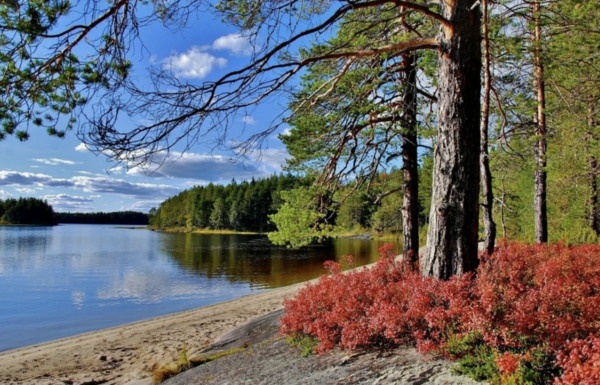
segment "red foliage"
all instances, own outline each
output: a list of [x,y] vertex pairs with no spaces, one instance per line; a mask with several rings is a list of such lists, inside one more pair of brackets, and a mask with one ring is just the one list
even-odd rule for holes
[[397,344],[416,340],[421,348],[427,350],[441,345],[444,341],[447,329],[464,321],[468,311],[472,283],[471,274],[455,278],[447,282],[422,277],[408,262],[395,262],[392,245],[385,245],[380,249],[381,259],[371,270],[364,269],[348,274],[341,274],[339,264],[331,261],[325,265],[332,274],[321,278],[316,285],[307,285],[294,299],[284,301],[286,315],[281,319],[283,333],[288,334],[302,333],[314,336],[319,340],[318,352],[323,353],[336,346],[353,349],[385,344]]
[[[560,244],[528,246],[516,243],[507,243],[500,245],[493,256],[482,263],[475,276],[469,274],[446,281],[422,277],[416,268],[405,262],[395,262],[391,244],[380,248],[381,259],[371,270],[363,269],[347,274],[341,274],[339,264],[331,262],[326,265],[331,275],[322,277],[317,284],[309,285],[300,291],[294,299],[285,301],[285,315],[282,319],[282,332],[286,334],[304,333],[316,337],[319,341],[318,352],[323,353],[337,346],[349,349],[364,348],[389,344],[413,343],[422,351],[444,352],[444,346],[449,335],[461,336],[474,332],[480,334],[486,343],[500,353],[497,363],[502,372],[509,374],[516,370],[520,357],[527,357],[527,352],[538,347],[558,357],[557,363],[566,371],[559,384],[580,383],[581,376],[599,375],[600,339],[582,341],[591,334],[598,335],[600,319],[600,247],[592,245],[569,247]],[[525,354],[503,353],[511,351]]]
[[510,375],[516,372],[519,367],[519,362],[521,359],[520,355],[513,354],[509,352],[504,352],[504,354],[498,356],[495,360],[500,372],[505,375]]
[[595,338],[592,336],[585,340],[578,339],[567,343],[565,348],[557,354],[557,364],[565,370],[561,377],[556,379],[555,384],[560,385],[589,385],[600,384],[600,338]]
[[597,311],[600,307],[600,247],[591,245],[568,247],[559,244],[550,246],[542,245],[528,246],[515,243],[502,245],[486,263],[482,264],[477,274],[475,293],[477,302],[468,328],[482,333],[486,341],[492,346],[503,350],[510,348],[526,348],[533,345],[547,344],[552,351],[558,351],[569,339],[584,338],[598,330],[600,315]]

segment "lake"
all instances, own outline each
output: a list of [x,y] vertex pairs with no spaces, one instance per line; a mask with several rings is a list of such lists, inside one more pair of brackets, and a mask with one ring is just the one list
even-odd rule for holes
[[335,239],[301,250],[292,250],[271,245],[265,235],[230,235],[163,233],[140,229],[129,229],[106,225],[61,225],[53,227],[0,227],[0,351],[7,350],[216,303],[267,289],[288,285],[317,277],[325,273],[323,262],[350,254],[354,255],[356,266],[372,263],[378,259],[377,249],[384,243],[374,241],[351,239]]

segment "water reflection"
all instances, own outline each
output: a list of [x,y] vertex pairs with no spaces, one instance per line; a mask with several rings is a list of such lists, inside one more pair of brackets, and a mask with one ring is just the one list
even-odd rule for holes
[[384,242],[353,239],[332,239],[321,244],[298,250],[294,250],[272,245],[265,236],[252,235],[192,234],[165,234],[161,243],[162,251],[173,258],[176,263],[184,269],[189,270],[208,278],[225,277],[228,281],[237,283],[246,282],[255,287],[270,288],[285,286],[317,277],[325,273],[323,263],[328,260],[339,260],[346,255],[353,255],[357,266],[373,263],[378,259],[378,249]]
[[354,239],[336,239],[307,249],[295,250],[272,246],[265,236],[239,235],[166,234],[142,230],[117,229],[111,226],[69,225],[53,227],[0,227],[0,351],[189,309],[235,298],[267,288],[279,287],[318,277],[324,273],[323,262],[350,254],[354,255],[358,266],[377,260],[377,250],[381,243]]

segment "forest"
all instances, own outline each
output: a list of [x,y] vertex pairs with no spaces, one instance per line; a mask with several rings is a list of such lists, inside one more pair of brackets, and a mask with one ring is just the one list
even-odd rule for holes
[[[158,229],[174,228],[199,229],[223,229],[236,231],[271,232],[278,230],[272,216],[277,214],[283,203],[290,199],[290,190],[299,190],[302,196],[310,197],[308,191],[315,177],[303,177],[288,173],[238,183],[234,180],[227,186],[212,184],[192,188],[162,202],[158,208],[150,211],[150,225]],[[394,169],[387,173],[379,173],[370,190],[362,188],[341,203],[344,193],[355,187],[350,184],[336,193],[330,206],[331,235],[348,234],[360,234],[371,232],[381,235],[390,234],[400,234],[402,230],[402,220],[401,213],[402,201],[397,194],[387,199],[377,199],[381,193],[402,184],[402,170]],[[422,227],[426,225],[427,218],[428,196],[427,178],[422,178],[422,190],[419,219]],[[431,156],[424,155],[420,172],[427,173],[423,167],[431,168]]]
[[150,226],[161,229],[172,227],[184,227],[188,229],[225,229],[237,231],[258,232],[274,231],[274,226],[269,219],[269,215],[275,213],[281,204],[280,192],[291,189],[309,185],[312,181],[306,178],[296,177],[290,174],[283,174],[278,176],[248,181],[237,182],[233,180],[227,186],[211,184],[204,186],[198,186],[187,190],[162,202],[158,208],[150,211]]
[[35,198],[21,198],[16,199],[10,198],[4,200],[0,199],[0,224],[25,225],[56,225],[55,214],[51,205],[46,201]]
[[117,212],[104,212],[82,213],[64,213],[58,212],[54,215],[58,223],[76,224],[108,224],[131,225],[147,225],[149,220],[148,215],[141,212],[129,211],[121,211]]
[[[415,0],[241,0],[148,2],[90,0],[84,10],[85,24],[66,27],[58,21],[72,10],[68,1],[30,2],[0,1],[2,21],[0,67],[0,139],[28,140],[31,127],[40,127],[59,139],[77,126],[77,136],[88,148],[116,162],[134,166],[151,164],[170,151],[190,150],[194,143],[210,143],[240,159],[259,152],[276,131],[291,157],[284,170],[292,175],[217,186],[195,187],[166,202],[152,214],[155,226],[207,227],[267,231],[273,243],[298,247],[327,236],[338,227],[386,228],[400,216],[404,259],[397,263],[389,248],[381,248],[381,262],[371,270],[343,276],[337,263],[328,264],[330,274],[286,303],[284,329],[289,335],[316,340],[315,349],[322,353],[335,347],[375,349],[404,343],[460,361],[462,373],[497,384],[548,383],[565,384],[600,383],[600,340],[598,311],[600,280],[598,161],[600,78],[600,2],[592,0],[530,1],[459,0],[438,2]],[[162,62],[149,69],[147,78],[133,75],[132,44],[142,39],[140,31],[149,24],[182,31],[200,16],[210,15],[236,30],[252,49],[247,63],[208,80],[183,79]],[[277,120],[250,135],[235,124],[253,108],[274,101],[288,103]],[[79,114],[92,100],[94,108],[91,114]],[[140,124],[121,126],[124,117]],[[78,55],[79,42],[89,45]]]
[[148,225],[148,215],[140,212],[128,211],[117,212],[77,213],[68,213],[54,212],[52,207],[47,201],[31,197],[26,198],[21,197],[17,199],[9,198],[4,200],[0,199],[0,224],[55,225],[59,223],[78,224],[110,224],[133,225]]

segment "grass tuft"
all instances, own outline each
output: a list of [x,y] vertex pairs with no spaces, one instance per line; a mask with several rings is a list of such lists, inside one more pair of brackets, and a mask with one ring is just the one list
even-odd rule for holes
[[188,359],[187,354],[187,350],[184,344],[178,361],[160,367],[154,371],[152,377],[154,384],[159,384],[174,376],[187,370],[198,366],[242,351],[246,349],[247,345],[240,348],[236,348],[221,352],[205,357],[195,357]]

